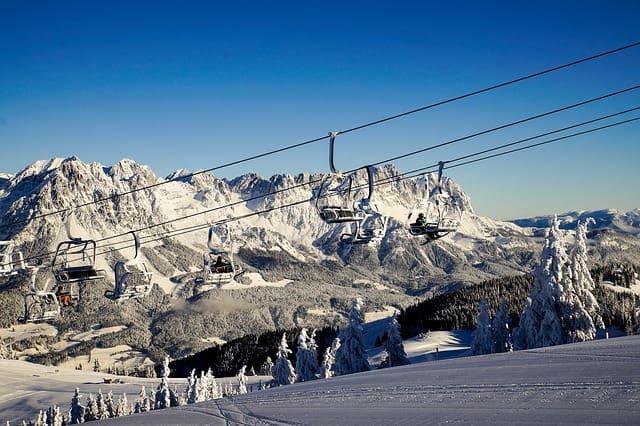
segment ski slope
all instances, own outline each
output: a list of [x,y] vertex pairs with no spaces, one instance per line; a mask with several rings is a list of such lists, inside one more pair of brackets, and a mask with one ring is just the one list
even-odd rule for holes
[[[640,424],[640,336],[631,336],[510,353],[447,359],[297,384],[239,396],[108,420],[112,425],[175,424],[256,424],[260,425],[303,424],[436,424],[451,423],[496,424]],[[32,392],[46,392],[54,389],[55,374],[40,378]],[[83,394],[87,395],[87,383],[78,383]],[[0,409],[6,406],[6,396],[0,396]],[[132,389],[127,391],[130,401],[136,395]],[[2,371],[10,361],[3,361]],[[7,383],[0,383],[5,392]]]

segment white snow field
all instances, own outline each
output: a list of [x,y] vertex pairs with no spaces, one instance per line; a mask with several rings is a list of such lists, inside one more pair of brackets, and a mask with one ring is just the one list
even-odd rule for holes
[[[244,424],[270,425],[293,424],[382,424],[386,425],[463,423],[476,424],[640,424],[640,336],[630,336],[509,353],[448,359],[301,383],[239,396],[107,420],[111,424],[133,425],[154,424]],[[40,409],[49,401],[48,392],[66,392],[66,400],[70,401],[73,387],[79,386],[84,396],[98,386],[77,380],[75,384],[71,383],[71,374],[41,374],[37,381],[31,378],[38,370],[51,367],[34,366],[33,371],[24,371],[24,380],[7,382],[5,370],[11,361],[0,361],[3,373],[0,383],[0,408],[3,412],[8,406],[8,398],[19,398],[19,393],[31,393],[30,402]],[[133,399],[137,393],[134,387],[126,390],[129,400]],[[144,379],[148,385],[155,382]]]

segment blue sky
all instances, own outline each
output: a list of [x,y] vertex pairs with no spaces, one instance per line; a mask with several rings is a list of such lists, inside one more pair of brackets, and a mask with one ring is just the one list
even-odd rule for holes
[[[76,155],[84,161],[111,165],[125,157],[150,166],[160,177],[180,168],[201,169],[326,135],[329,130],[342,130],[621,46],[640,41],[640,1],[435,2],[189,2],[64,2],[5,0],[0,3],[0,172],[15,173],[36,160]],[[624,210],[640,207],[640,126],[636,123],[452,170],[448,174],[464,187],[479,214],[504,219],[584,209],[614,208]],[[640,83],[640,51],[639,47],[592,62],[338,137],[336,166],[348,170]],[[640,89],[586,107],[398,161],[401,172],[640,105]],[[272,174],[328,171],[327,142],[318,142],[289,152],[217,171],[217,176],[230,177],[253,171],[269,178]]]

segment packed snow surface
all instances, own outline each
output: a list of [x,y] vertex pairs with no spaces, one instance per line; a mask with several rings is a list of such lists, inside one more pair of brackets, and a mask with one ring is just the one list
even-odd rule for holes
[[[500,354],[445,359],[297,384],[211,401],[109,420],[110,424],[136,425],[149,424],[261,424],[270,425],[293,424],[435,424],[454,423],[491,424],[638,424],[640,420],[640,335]],[[51,400],[46,396],[53,392],[62,392],[61,388],[79,386],[84,395],[98,387],[84,376],[74,379],[72,374],[39,365],[20,374],[15,370],[26,363],[0,360],[3,376],[0,380],[0,412],[11,408],[11,403],[25,394],[31,394],[30,402],[40,408]],[[134,386],[121,385],[121,390],[132,396],[138,393]],[[69,402],[72,392],[65,389]]]

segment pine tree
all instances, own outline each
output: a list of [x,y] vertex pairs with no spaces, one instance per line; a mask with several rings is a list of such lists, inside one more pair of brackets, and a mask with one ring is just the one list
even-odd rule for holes
[[151,410],[151,406],[149,398],[146,393],[146,389],[145,386],[142,386],[135,404],[134,412],[137,413],[147,412]]
[[277,386],[286,385],[294,383],[296,376],[295,370],[287,357],[292,351],[288,347],[286,340],[286,333],[284,333],[278,350],[278,356],[275,364],[272,370],[273,383]]
[[363,322],[361,311],[361,301],[358,297],[352,304],[349,316],[349,322],[348,326],[342,329],[340,335],[340,339],[341,345],[337,352],[334,367],[335,372],[339,375],[350,374],[370,370],[367,354],[364,349],[363,328],[362,326]]
[[260,375],[267,376],[271,376],[272,374],[272,370],[274,365],[272,360],[268,355],[265,361],[262,365],[260,369]]
[[107,409],[106,402],[102,393],[100,389],[99,390],[96,396],[96,405],[97,409],[96,414],[98,420],[108,419],[106,418],[112,417]]
[[336,354],[340,346],[340,340],[337,336],[333,341],[331,346],[326,348],[323,358],[321,369],[321,377],[326,379],[334,376],[333,368],[335,361]]
[[156,390],[155,398],[154,409],[162,409],[169,408],[171,404],[170,395],[170,391],[168,385],[167,376],[161,377],[161,381]]
[[99,420],[97,416],[98,414],[98,410],[96,402],[91,393],[90,393],[87,398],[85,406],[84,422]]
[[387,353],[387,366],[392,367],[406,365],[410,364],[410,362],[405,351],[400,331],[400,324],[398,323],[396,315],[394,314],[387,330],[388,339],[385,341],[384,346]]
[[59,408],[57,405],[49,407],[46,412],[46,424],[49,426],[62,426],[64,420]]
[[115,415],[115,405],[113,397],[113,393],[110,389],[105,398],[104,407],[105,405],[105,412],[107,416],[107,418],[113,418]]
[[[588,224],[596,222],[592,218],[588,218],[585,222],[578,222],[576,230],[576,235],[575,242],[570,255],[571,261],[571,272],[573,289],[582,306],[588,313],[595,327],[603,330],[604,326],[601,314],[601,309],[596,298],[592,293],[595,288],[595,283],[588,268],[587,231]],[[584,337],[579,335],[579,339],[586,340],[592,340],[595,336],[595,330],[583,330]]]
[[490,354],[492,350],[492,336],[491,321],[486,298],[481,299],[476,328],[472,334],[471,352],[474,355]]
[[245,374],[246,369],[246,365],[243,365],[243,366],[238,373],[237,377],[238,383],[238,394],[244,394],[248,393],[247,385],[247,381],[248,381],[247,377]]
[[187,404],[192,404],[197,402],[198,389],[197,386],[197,379],[195,373],[195,369],[192,369],[191,373],[187,380],[187,386],[186,390],[187,400]]
[[220,387],[217,382],[210,368],[209,368],[207,372],[207,376],[208,390],[207,395],[209,400],[219,398],[223,395]]
[[70,424],[81,424],[84,420],[85,407],[81,405],[80,400],[81,397],[79,389],[80,388],[76,388],[74,395],[71,402],[71,407],[69,411]]
[[567,280],[566,273],[567,257],[562,240],[557,217],[555,217],[549,230],[541,255],[540,262],[535,271],[534,285],[528,302],[521,316],[520,325],[514,333],[514,343],[517,349],[527,349],[563,343],[563,333],[560,320],[561,310],[560,302],[563,298],[564,291]]
[[40,410],[38,415],[34,423],[34,426],[46,426],[46,422],[47,418],[45,412],[42,410]]
[[505,299],[502,299],[498,310],[492,322],[491,330],[492,350],[493,353],[498,353],[509,352],[512,350],[512,346],[509,331],[509,320],[507,307]]
[[296,355],[296,364],[295,368],[296,374],[296,381],[301,382],[308,381],[316,379],[316,375],[319,370],[315,353],[308,347],[308,341],[309,339],[306,328],[302,328],[298,337],[298,347]]
[[130,414],[128,401],[127,400],[126,393],[123,393],[119,399],[115,409],[114,417],[119,417],[126,416]]

